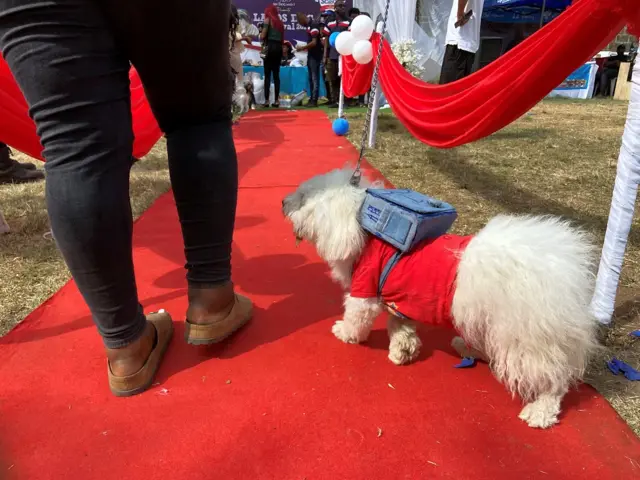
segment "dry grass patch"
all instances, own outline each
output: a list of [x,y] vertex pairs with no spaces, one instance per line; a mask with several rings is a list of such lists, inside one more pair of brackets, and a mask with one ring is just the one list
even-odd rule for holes
[[[18,323],[30,312],[60,288],[71,277],[55,245],[50,233],[44,197],[44,181],[35,184],[13,185],[0,185],[0,207],[12,231],[6,235],[0,235],[0,328],[0,336],[6,333]],[[169,189],[169,180],[164,141],[160,141],[152,151],[132,168],[130,189],[132,207],[136,218],[146,210],[157,197]],[[21,161],[30,161],[29,157],[16,152],[15,158]]]

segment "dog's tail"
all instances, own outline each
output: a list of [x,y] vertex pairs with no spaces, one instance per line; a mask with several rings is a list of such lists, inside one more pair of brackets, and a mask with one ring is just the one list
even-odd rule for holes
[[589,308],[594,286],[595,249],[587,234],[556,217],[499,216],[490,221],[469,244],[461,258],[452,310],[457,327],[467,343],[487,354],[495,374],[513,394],[518,393],[525,401],[543,392],[560,393],[581,377],[592,353],[597,347],[596,337],[597,323]]

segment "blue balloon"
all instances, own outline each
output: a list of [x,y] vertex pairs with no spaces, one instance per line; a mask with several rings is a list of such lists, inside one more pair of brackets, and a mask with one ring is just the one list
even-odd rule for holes
[[335,48],[335,43],[336,39],[340,32],[333,32],[330,36],[329,40],[330,46]]
[[349,130],[349,123],[346,119],[342,118],[339,118],[333,121],[332,128],[334,133],[339,136],[343,136],[347,134]]

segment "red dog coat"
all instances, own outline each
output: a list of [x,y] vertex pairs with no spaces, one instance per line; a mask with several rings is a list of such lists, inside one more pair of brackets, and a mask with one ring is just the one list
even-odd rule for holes
[[[464,237],[447,234],[424,242],[409,253],[402,256],[390,272],[384,285],[381,297],[383,302],[392,309],[413,320],[443,327],[453,328],[453,320],[451,314],[451,307],[455,290],[455,283],[459,261],[462,253],[473,237],[468,235]],[[367,243],[360,257],[354,266],[350,296],[357,298],[377,298],[380,277],[387,262],[397,251],[392,245],[372,236]]]

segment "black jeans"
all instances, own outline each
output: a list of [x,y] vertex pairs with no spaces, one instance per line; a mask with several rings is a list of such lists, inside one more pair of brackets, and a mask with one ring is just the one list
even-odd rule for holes
[[237,164],[230,123],[231,93],[228,41],[229,0],[202,0],[198,2],[139,0],[0,0],[0,48],[25,96],[44,148],[47,175],[46,198],[53,235],[90,310],[107,347],[120,348],[139,338],[145,328],[145,318],[138,300],[132,257],[132,215],[128,193],[133,141],[129,83],[130,62],[138,69],[155,116],[166,136],[171,179],[183,233],[190,287],[204,287],[229,282],[231,246],[237,195]]
[[439,84],[445,84],[454,82],[463,78],[471,74],[475,58],[475,54],[464,50],[459,49],[456,45],[447,45],[443,62]]
[[336,104],[339,102],[340,92],[340,84],[339,67],[338,60],[329,59],[325,66],[330,90],[328,93],[329,104]]
[[320,80],[320,71],[322,62],[321,58],[315,58],[311,56],[308,56],[308,70],[309,74],[310,94],[310,101],[314,103],[318,101],[319,94]]
[[280,71],[282,60],[282,46],[279,42],[269,41],[267,49],[266,57],[264,60],[264,80],[265,104],[269,105],[270,93],[271,79],[273,76],[274,88],[274,102],[279,104],[280,86]]

